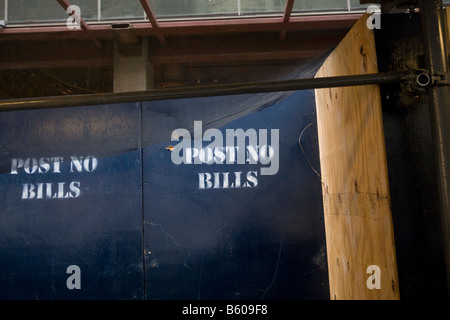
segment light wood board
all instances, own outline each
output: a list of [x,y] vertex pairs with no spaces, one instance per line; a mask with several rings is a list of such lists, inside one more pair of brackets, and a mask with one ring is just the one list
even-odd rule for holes
[[[393,226],[390,205],[390,198],[379,85],[373,85],[351,87],[315,89],[324,212],[330,292],[330,299],[400,299],[398,281]],[[374,73],[378,73],[374,34],[365,24],[369,16],[363,15],[323,64],[316,77],[322,77]],[[376,267],[379,267],[379,281],[371,277]],[[375,283],[380,283],[380,288],[373,287]]]

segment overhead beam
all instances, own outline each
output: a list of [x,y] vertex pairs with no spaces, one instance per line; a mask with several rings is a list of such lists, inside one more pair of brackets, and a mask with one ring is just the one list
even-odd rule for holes
[[[69,1],[67,0],[57,0],[57,1],[63,8],[67,13],[67,10],[71,5]],[[84,20],[82,17],[79,17],[81,29],[85,31],[90,29],[88,25]],[[92,42],[98,47],[100,48],[101,47],[101,43],[100,42],[97,38],[93,37],[91,37]],[[73,14],[75,14],[74,12]]]
[[[248,18],[219,19],[192,21],[168,21],[159,23],[159,28],[164,36],[193,35],[206,35],[227,34],[269,32],[278,32],[285,27],[287,31],[302,31],[323,30],[350,29],[362,14],[343,14],[341,15],[330,15],[302,16],[290,17],[289,22],[286,27],[278,17]],[[141,25],[136,24],[135,28],[141,32],[150,36],[154,31]]]
[[222,62],[239,61],[283,60],[284,59],[300,59],[311,58],[321,56],[335,47],[345,35],[345,31],[337,32],[319,32],[296,32],[287,40],[280,42],[277,33],[263,34],[245,34],[229,36],[224,35],[219,37],[215,36],[168,38],[166,46],[152,46],[152,52],[150,58],[153,65],[176,63]]
[[[289,22],[293,7],[294,3],[294,0],[288,0],[286,4],[286,5],[283,17],[283,24],[286,26]],[[286,27],[284,27],[280,33],[280,41],[284,41],[287,31]]]
[[[149,46],[149,60],[153,66],[176,63],[185,63],[220,62],[287,60],[306,59],[322,55],[331,50],[345,35],[345,30],[332,32],[320,31],[291,33],[289,38],[281,43],[278,38],[278,33],[229,35],[194,37],[169,37],[165,46],[158,45],[157,39],[151,39]],[[88,39],[84,40],[29,42],[0,42],[0,70],[13,69],[84,67],[113,67],[113,38],[121,39],[117,36],[102,42],[102,48],[98,48]],[[123,45],[136,45],[139,43],[122,42]],[[127,29],[119,32],[132,32]]]
[[156,36],[158,39],[161,45],[165,45],[166,43],[164,36],[161,33],[159,27],[158,22],[155,15],[152,10],[148,0],[140,0],[140,2],[150,22],[152,27],[156,32]]
[[[136,36],[144,36],[157,37],[159,34],[165,37],[196,35],[214,35],[250,33],[279,32],[284,29],[288,31],[339,30],[349,30],[362,14],[350,14],[306,16],[291,16],[287,25],[278,17],[219,19],[184,21],[159,21],[157,29],[144,22],[131,23],[130,26]],[[113,39],[115,30],[111,29],[111,24],[94,24],[88,26],[87,30],[70,30],[65,26],[44,26],[22,27],[9,27],[0,29],[0,41],[25,41],[29,40],[36,41],[70,39]]]
[[103,67],[112,66],[113,58],[112,41],[105,42],[101,48],[96,47],[90,40],[79,41],[47,42],[31,42],[25,43],[21,42],[15,43],[2,43],[0,46],[1,50],[0,61],[0,70],[23,69],[52,68],[91,67]]

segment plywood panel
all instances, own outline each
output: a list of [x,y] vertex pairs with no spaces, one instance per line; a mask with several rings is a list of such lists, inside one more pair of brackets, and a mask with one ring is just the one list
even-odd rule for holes
[[[399,299],[399,292],[387,170],[386,155],[382,119],[380,94],[378,85],[321,89],[316,90],[316,101],[323,198],[327,246],[327,251],[331,299]],[[367,28],[366,23],[368,16],[363,15],[328,58],[315,77],[377,73],[377,62],[373,31]],[[371,278],[373,273],[379,275],[379,279]]]
[[[146,299],[205,300],[286,300],[325,299],[329,297],[326,260],[325,240],[320,180],[309,166],[302,150],[309,156],[313,164],[318,162],[315,105],[313,90],[303,90],[270,102],[266,94],[207,97],[144,102],[142,108],[143,200],[145,229],[144,236],[146,255],[145,291]],[[267,130],[271,146],[276,142],[271,130],[279,130],[279,171],[273,175],[260,175],[261,163],[214,162],[198,164],[194,161],[176,164],[171,160],[176,151],[168,152],[167,146],[181,147],[172,132],[178,128],[193,129],[194,121],[201,121],[200,133],[215,129],[223,133],[224,140],[234,130],[242,129]],[[234,112],[231,106],[253,106],[265,104],[259,111],[244,115]],[[194,142],[206,149],[210,142],[185,138],[191,146]],[[256,175],[257,185],[246,179],[249,171]],[[302,138],[302,149],[298,142],[301,129],[309,127]],[[203,179],[210,174],[210,180]]]

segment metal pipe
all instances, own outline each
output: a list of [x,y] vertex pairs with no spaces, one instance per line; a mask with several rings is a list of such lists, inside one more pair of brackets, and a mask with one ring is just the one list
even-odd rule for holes
[[409,72],[397,72],[357,75],[302,79],[278,81],[219,85],[153,90],[135,92],[95,94],[33,98],[4,100],[0,100],[0,111],[8,111],[81,106],[92,105],[116,103],[149,101],[214,96],[256,93],[289,91],[352,86],[369,85],[387,83],[396,83],[413,79],[415,77]]
[[[450,182],[450,87],[446,86],[431,86],[428,95],[430,118],[437,174],[437,182],[440,212],[439,215],[442,233],[448,293],[450,298]],[[420,0],[419,4],[421,20],[424,54],[426,66],[432,77],[437,77],[447,81],[450,79],[448,60],[448,56],[446,50],[446,42],[448,38],[445,25],[442,0]]]

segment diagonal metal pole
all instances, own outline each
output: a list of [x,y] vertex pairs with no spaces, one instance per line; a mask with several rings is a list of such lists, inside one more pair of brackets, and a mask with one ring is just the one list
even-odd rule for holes
[[0,100],[0,111],[9,111],[82,106],[114,103],[137,102],[161,100],[228,95],[289,91],[336,87],[356,86],[389,83],[398,83],[406,81],[410,81],[417,77],[414,72],[408,71],[402,72],[395,72],[371,74],[315,78],[300,79],[279,81],[246,83],[191,87],[168,89],[158,89],[134,92],[94,94],[90,94],[66,96],[44,97],[20,99]]

